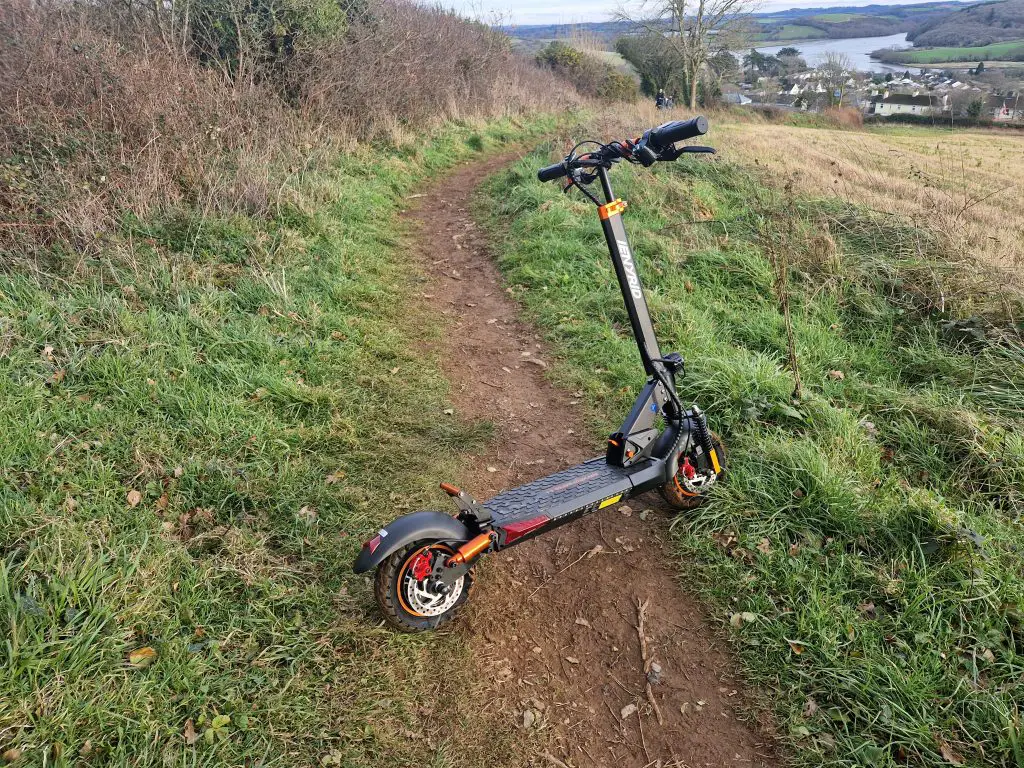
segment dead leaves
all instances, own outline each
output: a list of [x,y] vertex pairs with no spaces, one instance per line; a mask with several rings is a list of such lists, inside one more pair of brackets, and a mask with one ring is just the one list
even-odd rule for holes
[[151,665],[158,655],[157,650],[150,646],[146,646],[131,651],[128,656],[128,661],[129,665],[135,668],[144,668]]
[[128,491],[126,498],[129,507],[134,508],[140,504],[142,500],[142,495],[137,489],[132,489]]
[[200,737],[199,733],[195,729],[193,720],[190,718],[186,720],[183,733],[183,737],[186,744],[190,746],[194,745],[198,741]]

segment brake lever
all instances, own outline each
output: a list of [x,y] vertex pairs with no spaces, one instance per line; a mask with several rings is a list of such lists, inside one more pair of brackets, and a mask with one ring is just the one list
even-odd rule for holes
[[690,145],[692,146],[674,147],[664,150],[657,158],[662,161],[673,161],[679,158],[683,154],[705,153],[712,154],[716,154],[716,149],[705,146]]

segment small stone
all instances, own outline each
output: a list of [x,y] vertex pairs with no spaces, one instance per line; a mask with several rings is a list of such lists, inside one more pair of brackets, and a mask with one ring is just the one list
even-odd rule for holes
[[497,468],[493,466],[488,466],[487,468],[487,472],[492,473],[493,473],[497,472]]
[[589,621],[582,617],[577,617],[575,620],[575,624],[588,627],[592,627]]
[[541,653],[543,649],[539,646],[535,646],[531,649],[533,653]]
[[632,513],[632,508],[627,505],[622,505],[618,511],[625,516],[630,516]]
[[653,510],[649,509],[646,509],[641,511],[639,515],[639,519],[646,521]]
[[686,715],[690,712],[692,708],[690,702],[684,702],[680,707],[681,714]]
[[536,714],[532,709],[528,709],[523,712],[522,716],[523,722],[523,728],[526,729],[531,728],[536,722]]
[[564,658],[568,663],[573,664],[575,665],[580,663],[579,659],[575,657],[572,656],[568,656]]
[[620,711],[620,715],[621,719],[625,720],[632,715],[637,712],[637,706],[631,703],[623,707]]

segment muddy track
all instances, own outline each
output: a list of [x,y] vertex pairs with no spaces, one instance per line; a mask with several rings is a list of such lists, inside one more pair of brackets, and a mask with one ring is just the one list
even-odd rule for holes
[[[467,632],[490,692],[488,708],[509,728],[533,729],[541,745],[536,765],[641,767],[776,766],[768,729],[743,719],[745,693],[731,671],[734,663],[707,626],[700,606],[679,587],[679,570],[668,545],[669,514],[657,494],[648,494],[529,542],[484,564],[468,616],[456,630]],[[461,167],[411,203],[405,218],[414,225],[413,248],[429,279],[423,298],[445,315],[448,329],[441,351],[456,410],[462,418],[490,420],[497,430],[486,454],[467,456],[459,482],[481,499],[599,454],[602,447],[587,436],[583,412],[573,394],[555,388],[543,376],[551,355],[507,294],[483,232],[474,223],[469,207],[480,181],[515,159],[510,153]],[[647,603],[644,636],[661,677],[651,688],[662,722],[647,698],[638,629],[638,604]]]

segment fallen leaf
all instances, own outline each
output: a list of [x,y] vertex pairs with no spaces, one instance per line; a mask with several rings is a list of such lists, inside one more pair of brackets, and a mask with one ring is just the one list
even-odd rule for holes
[[534,725],[536,721],[536,713],[531,709],[527,709],[522,713],[523,723],[523,727],[528,729]]
[[742,627],[743,621],[742,617],[740,613],[734,613],[730,618],[730,623],[733,627],[738,628]]
[[789,547],[788,553],[790,557],[795,557],[799,554],[800,548],[799,544],[795,543],[791,543]]
[[134,508],[140,504],[142,500],[142,494],[137,490],[133,489],[128,492],[126,497],[128,505],[132,508]]
[[186,720],[183,733],[183,737],[187,745],[194,745],[199,740],[200,736],[195,729],[193,720],[190,718]]
[[21,758],[21,750],[14,748],[9,748],[0,754],[0,758],[6,763],[13,763]]
[[798,642],[788,640],[786,641],[794,654],[799,655],[804,652],[804,646]]
[[858,605],[858,611],[866,618],[871,619],[875,619],[877,614],[875,604],[872,602],[863,602]]
[[169,500],[168,495],[164,492],[158,499],[156,503],[156,508],[159,510],[163,510],[167,508],[169,504]]
[[940,752],[944,760],[954,765],[963,765],[963,759],[959,754],[955,752],[949,744],[943,740],[939,738],[939,746]]
[[531,357],[526,359],[525,363],[526,362],[530,363],[544,369],[548,368],[548,364],[540,358]]
[[619,512],[625,516],[630,516],[632,513],[632,509],[629,505],[624,505],[619,508]]
[[493,466],[489,466],[486,468],[488,473],[493,473],[497,472],[497,468]]
[[145,646],[134,650],[129,653],[128,660],[130,665],[137,668],[143,668],[149,666],[157,657],[157,652],[153,647]]
[[332,485],[338,482],[346,476],[346,473],[342,470],[338,470],[326,476],[325,481],[327,485]]
[[303,505],[297,512],[297,516],[299,518],[307,523],[312,523],[316,521],[318,517],[316,509],[307,505]]
[[572,664],[579,664],[580,662],[578,658],[572,656],[568,656],[564,658],[568,662]]
[[690,712],[691,706],[689,702],[684,702],[680,707],[681,714],[686,715]]
[[984,660],[990,663],[995,663],[995,657],[991,649],[985,648],[981,655]]
[[816,702],[812,697],[807,697],[802,713],[804,718],[808,719],[814,715],[818,709],[818,706]]
[[180,466],[176,466],[173,471],[173,476],[176,478],[181,478],[184,473],[184,469]]
[[637,712],[637,705],[630,703],[622,708],[620,711],[620,715],[621,719],[625,720],[632,715]]
[[757,546],[758,551],[766,555],[770,553],[771,549],[770,540],[766,537],[761,539]]
[[840,381],[845,379],[845,374],[840,370],[833,370],[828,372],[828,378],[835,380]]
[[575,624],[588,627],[592,627],[589,621],[582,617],[577,617],[575,620]]
[[86,740],[80,748],[78,752],[80,756],[87,756],[92,753],[93,748],[91,740]]

